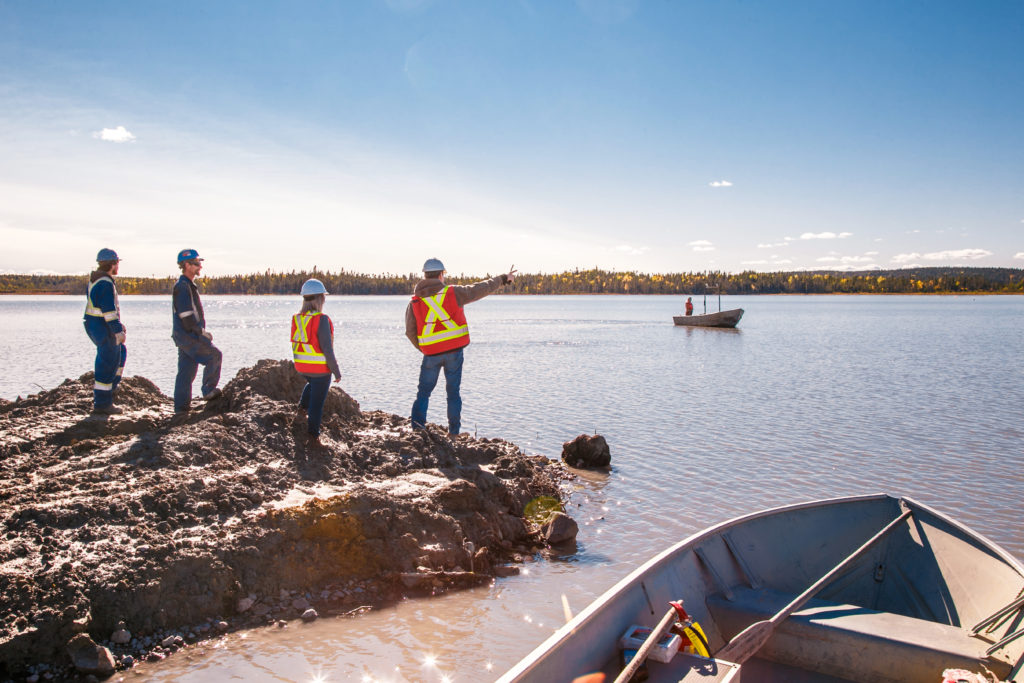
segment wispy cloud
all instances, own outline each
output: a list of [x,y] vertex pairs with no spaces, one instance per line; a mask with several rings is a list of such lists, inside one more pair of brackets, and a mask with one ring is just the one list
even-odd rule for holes
[[713,181],[709,183],[709,186],[718,188],[721,187],[732,187],[733,183],[729,181],[725,180],[721,180],[717,181]]
[[968,248],[970,249],[950,250],[922,254],[917,252],[898,254],[891,259],[893,263],[907,263],[918,260],[939,261],[952,261],[977,260],[992,255],[992,252],[984,249],[974,248]]
[[813,233],[807,232],[800,235],[800,240],[821,239],[844,239],[853,235],[849,232],[843,232],[839,233],[829,232]]
[[756,248],[762,249],[784,247],[789,245],[787,241],[776,243],[759,243]]
[[713,251],[715,248],[711,242],[706,240],[696,240],[688,243],[688,246],[691,246],[695,252],[702,252]]
[[1019,252],[1015,254],[1014,258],[1017,259],[1024,260],[1024,252]]
[[100,131],[96,131],[92,133],[93,138],[116,143],[132,142],[136,140],[136,136],[129,131],[123,126],[119,126],[116,128],[104,128]]
[[624,253],[630,255],[641,255],[650,250],[650,247],[644,246],[635,246],[626,244],[622,244],[614,247],[614,251]]

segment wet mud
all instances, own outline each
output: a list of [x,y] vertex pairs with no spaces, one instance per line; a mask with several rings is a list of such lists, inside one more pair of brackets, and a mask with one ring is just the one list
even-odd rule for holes
[[106,417],[90,416],[92,373],[22,400],[0,403],[0,679],[56,680],[88,675],[73,666],[67,645],[81,633],[110,650],[115,667],[121,670],[144,658],[153,659],[229,629],[259,626],[285,619],[347,613],[404,597],[475,585],[516,571],[509,562],[544,545],[543,519],[526,517],[531,502],[564,498],[563,482],[570,476],[560,463],[496,439],[451,438],[436,426],[414,432],[406,418],[380,412],[362,412],[357,402],[334,386],[325,406],[321,448],[306,443],[306,418],[296,407],[304,382],[288,362],[266,360],[239,372],[208,405],[197,401],[187,418],[174,418],[171,400],[143,377],[127,377],[114,399],[124,414]]

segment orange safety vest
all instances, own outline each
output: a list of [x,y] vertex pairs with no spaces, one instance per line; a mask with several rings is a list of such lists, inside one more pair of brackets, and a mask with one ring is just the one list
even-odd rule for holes
[[296,371],[306,374],[327,374],[331,372],[325,355],[321,349],[318,334],[321,319],[326,318],[331,328],[331,338],[333,342],[333,324],[329,317],[323,316],[318,311],[313,313],[297,314],[292,317],[291,330],[291,341],[293,353],[294,364]]
[[454,294],[448,296],[450,286],[445,286],[442,290],[433,296],[424,297],[412,296],[412,305],[418,333],[417,338],[420,350],[426,355],[435,355],[464,347],[470,343],[469,332],[464,310],[458,303]]

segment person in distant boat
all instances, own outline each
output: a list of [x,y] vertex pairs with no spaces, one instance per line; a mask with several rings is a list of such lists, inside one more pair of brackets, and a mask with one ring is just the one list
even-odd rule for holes
[[172,336],[178,350],[178,367],[174,391],[174,409],[176,415],[188,414],[192,395],[192,386],[199,364],[204,365],[201,389],[203,399],[209,401],[221,396],[221,390],[217,387],[220,377],[222,361],[222,352],[212,344],[212,334],[205,329],[205,316],[197,288],[193,281],[201,272],[203,260],[195,249],[184,249],[178,253],[177,262],[182,274],[174,286],[172,296],[173,325]]
[[693,309],[694,309],[692,301],[692,297],[688,297],[685,306],[685,315],[690,317],[693,313]]
[[92,412],[98,415],[114,415],[124,412],[113,405],[114,394],[122,377],[126,358],[126,329],[120,319],[119,302],[114,279],[118,272],[120,259],[114,250],[103,248],[97,254],[97,269],[91,273],[87,290],[87,298],[83,321],[86,333],[96,346],[96,355],[94,367],[94,406]]
[[305,378],[307,383],[300,397],[299,410],[307,413],[307,447],[321,447],[320,435],[324,404],[329,391],[332,374],[336,384],[342,376],[333,350],[334,330],[332,320],[322,312],[327,292],[326,288],[320,280],[313,278],[303,283],[300,291],[303,301],[300,311],[292,317],[290,336],[295,370]]
[[423,355],[420,371],[417,396],[410,412],[413,430],[425,428],[429,399],[443,368],[446,381],[448,430],[451,435],[460,434],[462,401],[460,391],[463,363],[463,349],[470,343],[469,330],[463,307],[495,292],[502,286],[513,282],[516,271],[513,266],[509,272],[469,285],[449,285],[444,282],[445,268],[442,262],[434,257],[423,263],[424,278],[416,284],[412,298],[406,309],[406,337]]

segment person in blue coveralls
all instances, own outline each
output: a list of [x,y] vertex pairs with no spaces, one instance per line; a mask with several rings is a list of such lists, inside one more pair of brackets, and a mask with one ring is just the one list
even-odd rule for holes
[[121,409],[113,405],[114,393],[122,377],[126,356],[125,342],[126,330],[120,319],[119,303],[114,278],[118,272],[120,259],[115,251],[105,248],[99,251],[97,257],[98,268],[90,274],[84,318],[85,331],[97,348],[94,368],[94,400],[93,415],[113,415],[123,413]]
[[321,447],[320,435],[324,404],[329,391],[332,374],[336,384],[342,377],[333,349],[334,329],[331,319],[322,312],[327,292],[326,288],[320,280],[313,278],[303,283],[300,291],[303,301],[300,311],[291,318],[291,340],[295,370],[305,378],[307,383],[300,397],[299,410],[307,414],[308,447]]
[[205,329],[205,317],[198,291],[194,283],[195,278],[200,274],[203,260],[195,249],[184,249],[177,255],[177,262],[182,274],[174,286],[172,295],[173,325],[172,337],[178,349],[178,367],[174,392],[174,407],[176,415],[183,415],[188,413],[192,396],[192,387],[199,364],[204,366],[201,389],[203,399],[209,401],[221,396],[221,390],[217,387],[220,377],[222,358],[222,352],[212,344],[212,334]]

